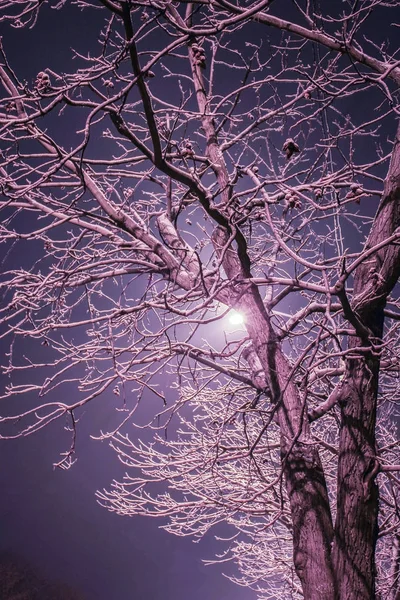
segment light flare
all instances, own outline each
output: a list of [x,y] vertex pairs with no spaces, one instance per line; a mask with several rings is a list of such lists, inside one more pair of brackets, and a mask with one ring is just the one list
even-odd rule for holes
[[230,315],[229,316],[229,322],[233,325],[240,325],[244,323],[244,318],[243,314],[236,311],[231,311]]

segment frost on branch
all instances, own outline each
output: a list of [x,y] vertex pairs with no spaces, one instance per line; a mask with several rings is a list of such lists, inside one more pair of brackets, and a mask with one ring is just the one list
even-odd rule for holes
[[[52,24],[84,15],[93,26],[66,60],[50,70],[47,57],[17,69],[5,43],[0,59],[1,212],[1,336],[6,349],[2,366],[0,436],[5,439],[29,435],[46,426],[59,427],[65,436],[57,466],[69,468],[75,459],[76,441],[86,427],[96,437],[109,441],[128,471],[125,479],[97,495],[108,508],[124,515],[146,514],[163,519],[163,526],[175,534],[201,537],[213,529],[224,540],[218,560],[236,562],[238,573],[234,580],[255,590],[262,599],[304,598],[314,600],[367,597],[395,598],[399,591],[398,435],[399,369],[399,186],[400,142],[397,131],[400,73],[391,25],[398,2],[329,3],[315,11],[315,2],[284,3],[285,20],[279,3],[213,1],[203,3],[102,0],[97,5],[81,0],[75,3],[50,3]],[[0,1],[0,21],[24,34],[24,25],[45,38],[41,21],[46,9],[40,1]],[[228,320],[233,309],[244,316],[241,324]]]

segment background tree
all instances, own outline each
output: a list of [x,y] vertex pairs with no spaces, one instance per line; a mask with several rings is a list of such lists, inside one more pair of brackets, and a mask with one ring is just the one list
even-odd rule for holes
[[[104,433],[129,469],[125,480],[98,494],[100,501],[122,514],[148,514],[168,519],[167,529],[179,535],[201,536],[216,524],[227,523],[229,540],[222,560],[236,560],[239,570],[238,582],[256,589],[263,598],[349,599],[396,598],[399,591],[399,547],[397,405],[399,399],[398,336],[399,216],[400,138],[396,136],[400,71],[397,50],[390,42],[398,8],[397,0],[346,2],[322,10],[317,0],[292,2],[206,0],[197,2],[77,1],[88,24],[87,47],[57,69],[45,67],[27,82],[17,76],[3,49],[0,76],[6,94],[1,104],[2,165],[3,325],[11,344],[4,371],[8,379],[4,394],[3,438],[28,435],[60,418],[68,417],[73,443],[57,465],[67,468],[73,461],[77,424],[84,406],[105,395],[124,413],[116,429]],[[46,2],[2,0],[0,18],[15,27],[35,26]],[[233,310],[241,325],[228,324]],[[145,432],[131,434],[132,421]],[[97,46],[89,41],[93,30],[98,34]]]
[[5,600],[83,600],[81,596],[66,584],[50,582],[38,575],[32,567],[24,562],[21,558],[11,553],[0,553],[0,586],[1,598]]

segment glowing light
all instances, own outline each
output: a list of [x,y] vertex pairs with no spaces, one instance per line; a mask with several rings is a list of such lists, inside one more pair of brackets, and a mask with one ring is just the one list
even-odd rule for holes
[[236,311],[231,311],[229,318],[230,323],[233,325],[240,325],[244,323],[244,316]]

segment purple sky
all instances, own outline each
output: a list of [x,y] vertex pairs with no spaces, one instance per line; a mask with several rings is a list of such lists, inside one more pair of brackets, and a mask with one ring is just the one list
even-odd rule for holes
[[124,518],[110,513],[96,503],[93,491],[108,485],[111,479],[123,473],[115,455],[106,444],[83,438],[78,451],[79,459],[70,471],[52,470],[52,461],[56,459],[59,446],[60,428],[55,427],[27,439],[1,443],[0,464],[0,505],[1,525],[0,550],[10,549],[26,559],[37,571],[50,579],[66,582],[83,594],[87,600],[128,600],[132,599],[173,600],[228,600],[245,600],[255,597],[251,591],[236,586],[221,576],[219,567],[204,567],[200,558],[211,558],[217,544],[211,537],[196,545],[187,539],[177,538],[159,529],[160,522],[142,518]]
[[[256,595],[249,590],[236,586],[222,576],[220,567],[204,567],[200,559],[209,558],[222,547],[210,537],[195,545],[188,539],[176,538],[159,529],[160,521],[140,518],[123,518],[110,513],[96,503],[94,491],[107,487],[113,478],[120,479],[124,472],[115,454],[106,444],[91,440],[88,435],[97,433],[111,413],[104,402],[87,415],[79,425],[78,460],[70,471],[53,470],[52,466],[66,446],[59,424],[26,439],[0,443],[0,551],[10,549],[23,557],[49,579],[67,582],[89,600],[229,600],[252,600]],[[51,68],[68,56],[71,45],[79,50],[80,36],[97,38],[97,23],[86,19],[89,14],[64,9],[59,12],[47,10],[39,20],[37,29],[21,31],[3,29],[3,42],[14,69],[31,81],[37,72],[45,67]],[[6,350],[4,344],[0,349],[2,356]]]

